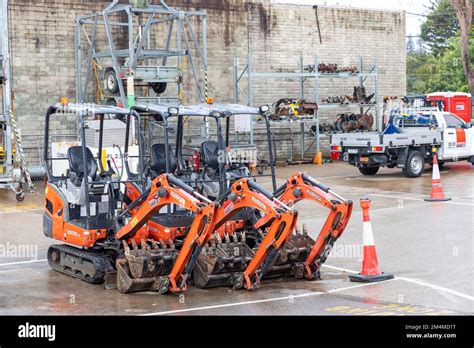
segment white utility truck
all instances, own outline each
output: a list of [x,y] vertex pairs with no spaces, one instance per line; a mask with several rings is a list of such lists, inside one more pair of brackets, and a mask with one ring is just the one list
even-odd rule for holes
[[383,132],[361,132],[332,134],[330,138],[331,152],[338,153],[337,157],[358,168],[363,175],[375,175],[380,167],[401,168],[406,176],[412,178],[421,176],[424,171],[425,163],[432,163],[433,153],[432,149],[436,147],[440,167],[446,162],[467,161],[474,165],[474,129],[471,122],[466,122],[454,114],[433,108],[421,108],[423,109],[392,110],[388,124]]

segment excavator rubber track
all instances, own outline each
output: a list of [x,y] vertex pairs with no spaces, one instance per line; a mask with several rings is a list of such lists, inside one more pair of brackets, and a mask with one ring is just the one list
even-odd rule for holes
[[48,250],[47,257],[49,265],[52,269],[60,273],[62,273],[91,284],[102,284],[107,271],[111,269],[112,263],[110,259],[106,256],[96,252],[83,250],[67,245],[57,244],[59,245],[51,245]]

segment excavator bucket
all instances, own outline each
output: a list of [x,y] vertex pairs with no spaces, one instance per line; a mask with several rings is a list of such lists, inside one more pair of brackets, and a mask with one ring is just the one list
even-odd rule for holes
[[171,271],[177,257],[178,252],[174,246],[161,245],[150,239],[151,246],[143,239],[139,248],[135,241],[132,238],[132,250],[124,240],[123,242],[125,253],[125,258],[120,258],[116,261],[117,275],[117,286],[120,292],[125,293],[129,293],[149,290],[163,292],[167,292],[169,283],[167,276]]
[[243,285],[243,278],[241,274],[252,259],[254,255],[252,251],[247,245],[245,241],[245,234],[226,236],[223,241],[217,232],[216,233],[212,241],[207,244],[200,255],[193,271],[193,281],[195,286],[199,288],[209,288],[219,286],[234,286],[240,289]]

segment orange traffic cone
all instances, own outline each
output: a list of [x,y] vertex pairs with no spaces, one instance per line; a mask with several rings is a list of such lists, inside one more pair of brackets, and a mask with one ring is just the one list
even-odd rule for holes
[[363,211],[363,260],[361,273],[354,275],[349,275],[350,281],[357,282],[377,282],[394,278],[394,274],[387,274],[380,271],[378,265],[378,261],[371,223],[370,221],[369,210],[371,202],[367,197],[360,200],[360,205]]
[[437,156],[436,152],[435,151],[433,155],[432,186],[431,197],[424,200],[429,202],[448,201],[452,199],[450,198],[446,198],[444,194],[442,185],[441,180],[439,168]]

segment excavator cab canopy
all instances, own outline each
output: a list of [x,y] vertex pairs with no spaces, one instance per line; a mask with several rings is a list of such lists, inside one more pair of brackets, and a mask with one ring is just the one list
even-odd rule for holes
[[[185,164],[187,156],[183,152],[185,126],[189,120],[198,119],[203,119],[206,126],[209,119],[213,119],[215,123],[215,132],[217,141],[208,139],[201,143],[198,150],[203,166],[211,169],[216,175],[210,179],[208,176],[199,178],[203,184],[217,183],[219,185],[217,198],[223,195],[229,188],[230,157],[228,152],[230,148],[231,124],[231,118],[240,115],[260,116],[265,122],[268,140],[270,175],[252,175],[248,172],[233,175],[234,179],[245,177],[271,176],[274,189],[276,189],[276,176],[274,166],[274,158],[273,144],[269,121],[267,115],[269,109],[267,105],[259,108],[236,104],[222,103],[187,105],[176,106],[163,104],[136,104],[132,109],[140,114],[144,124],[147,117],[153,121],[162,124],[163,131],[163,139],[157,144],[150,144],[151,167],[157,174],[182,172],[191,166]],[[190,184],[196,180],[177,175],[185,182]],[[170,136],[173,132],[174,139]]]
[[[91,218],[90,201],[95,189],[101,189],[108,186],[112,183],[116,185],[134,180],[140,181],[141,176],[124,180],[114,170],[103,157],[105,123],[107,118],[123,118],[127,120],[124,143],[128,145],[130,136],[130,121],[133,117],[139,126],[140,122],[139,115],[134,111],[112,106],[89,104],[57,103],[49,106],[45,119],[45,140],[43,157],[48,183],[52,184],[67,191],[71,191],[73,195],[79,195],[79,201],[84,203],[86,213],[85,220],[87,221]],[[54,117],[64,124],[67,117],[75,114],[78,133],[75,132],[73,138],[69,137],[73,142],[66,144],[67,154],[53,156],[53,140],[60,138],[57,134],[51,134],[51,124]],[[91,120],[99,123],[98,133],[93,153],[90,146],[90,135],[85,134]],[[55,173],[53,164],[68,160],[68,166],[60,165],[59,167],[68,169],[61,170],[61,174]],[[140,158],[138,167],[141,174],[143,170],[143,162]],[[123,157],[127,158],[128,146],[123,150]],[[127,161],[123,162],[127,167]]]

